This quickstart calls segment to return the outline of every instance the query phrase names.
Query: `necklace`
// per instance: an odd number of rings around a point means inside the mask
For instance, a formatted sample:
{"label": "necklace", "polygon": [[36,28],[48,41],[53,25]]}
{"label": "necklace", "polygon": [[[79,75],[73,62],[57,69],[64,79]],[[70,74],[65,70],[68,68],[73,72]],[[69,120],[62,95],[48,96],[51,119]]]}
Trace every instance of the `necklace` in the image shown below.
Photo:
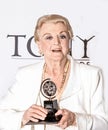
{"label": "necklace", "polygon": [[61,86],[62,88],[64,84],[66,79],[69,67],[70,63],[70,61],[68,59],[67,62],[65,66],[63,76]]}
{"label": "necklace", "polygon": [[[60,93],[60,96],[62,92],[65,85],[65,82],[67,78],[67,74],[69,69],[70,64],[70,60],[67,60],[65,65],[63,75],[61,80],[61,84],[59,88],[57,90],[59,95]],[[47,67],[47,64],[45,62],[43,69],[42,78],[42,82],[45,78],[45,75]],[[60,75],[60,73],[57,77],[57,81],[58,79]]]}

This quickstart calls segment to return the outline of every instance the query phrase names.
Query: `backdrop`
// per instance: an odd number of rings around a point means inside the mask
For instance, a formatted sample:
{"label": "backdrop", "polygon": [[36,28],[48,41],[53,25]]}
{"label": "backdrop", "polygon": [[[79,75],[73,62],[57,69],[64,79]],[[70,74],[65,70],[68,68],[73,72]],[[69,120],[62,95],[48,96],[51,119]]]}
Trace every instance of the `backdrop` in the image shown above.
{"label": "backdrop", "polygon": [[[108,8],[108,0],[0,0],[0,97],[6,93],[8,88],[12,85],[15,79],[15,75],[17,70],[20,66],[23,66],[37,62],[42,59],[38,55],[38,50],[33,38],[34,30],[38,17],[43,16],[41,15],[53,13],[60,14],[66,16],[69,20],[72,26],[74,34],[74,38],[72,44],[72,54],[74,58],[78,61],[86,64],[90,64],[101,67],[103,71],[105,82],[105,99],[107,100],[108,96],[107,91],[108,93],[108,63],[107,59],[108,51],[108,37],[107,39],[108,31],[108,14],[107,16]],[[106,104],[106,109],[108,112],[108,104]]]}

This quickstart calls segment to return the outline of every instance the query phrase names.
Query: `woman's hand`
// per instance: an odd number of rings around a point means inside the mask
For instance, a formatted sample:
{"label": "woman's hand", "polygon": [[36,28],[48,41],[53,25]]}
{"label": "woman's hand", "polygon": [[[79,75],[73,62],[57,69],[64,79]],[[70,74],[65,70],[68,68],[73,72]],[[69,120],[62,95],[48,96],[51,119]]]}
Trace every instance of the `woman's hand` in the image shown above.
{"label": "woman's hand", "polygon": [[57,126],[62,127],[60,128],[64,129],[69,126],[71,125],[75,125],[76,123],[76,117],[75,113],[72,112],[66,109],[60,109],[60,111],[59,109],[55,115],[57,116],[58,115],[62,115],[62,117],[60,121],[58,122]]}
{"label": "woman's hand", "polygon": [[46,109],[40,106],[36,105],[32,105],[31,107],[26,110],[23,116],[22,123],[23,126],[30,121],[37,122],[40,120],[44,120],[47,115],[47,113],[48,113]]}

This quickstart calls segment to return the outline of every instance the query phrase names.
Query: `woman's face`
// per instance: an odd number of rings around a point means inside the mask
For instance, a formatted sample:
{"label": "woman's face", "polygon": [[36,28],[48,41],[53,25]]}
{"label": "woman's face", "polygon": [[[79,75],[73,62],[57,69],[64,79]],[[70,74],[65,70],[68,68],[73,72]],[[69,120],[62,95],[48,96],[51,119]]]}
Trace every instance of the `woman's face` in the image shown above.
{"label": "woman's face", "polygon": [[69,36],[67,28],[63,23],[55,23],[57,24],[51,23],[46,23],[44,24],[43,24],[39,31],[39,39],[38,44],[39,48],[42,52],[43,53],[45,58],[55,60],[60,60],[64,58],[66,58],[67,54],[69,51]]}

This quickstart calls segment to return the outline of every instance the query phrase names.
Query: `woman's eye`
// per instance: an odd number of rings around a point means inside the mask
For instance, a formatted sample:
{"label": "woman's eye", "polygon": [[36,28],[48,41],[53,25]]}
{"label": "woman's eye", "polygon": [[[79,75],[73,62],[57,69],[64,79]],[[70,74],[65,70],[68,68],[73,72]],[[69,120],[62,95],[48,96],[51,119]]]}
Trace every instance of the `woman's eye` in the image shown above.
{"label": "woman's eye", "polygon": [[44,39],[49,40],[50,40],[54,37],[51,36],[48,36]]}
{"label": "woman's eye", "polygon": [[61,40],[62,39],[66,39],[68,37],[65,35],[60,35]]}

